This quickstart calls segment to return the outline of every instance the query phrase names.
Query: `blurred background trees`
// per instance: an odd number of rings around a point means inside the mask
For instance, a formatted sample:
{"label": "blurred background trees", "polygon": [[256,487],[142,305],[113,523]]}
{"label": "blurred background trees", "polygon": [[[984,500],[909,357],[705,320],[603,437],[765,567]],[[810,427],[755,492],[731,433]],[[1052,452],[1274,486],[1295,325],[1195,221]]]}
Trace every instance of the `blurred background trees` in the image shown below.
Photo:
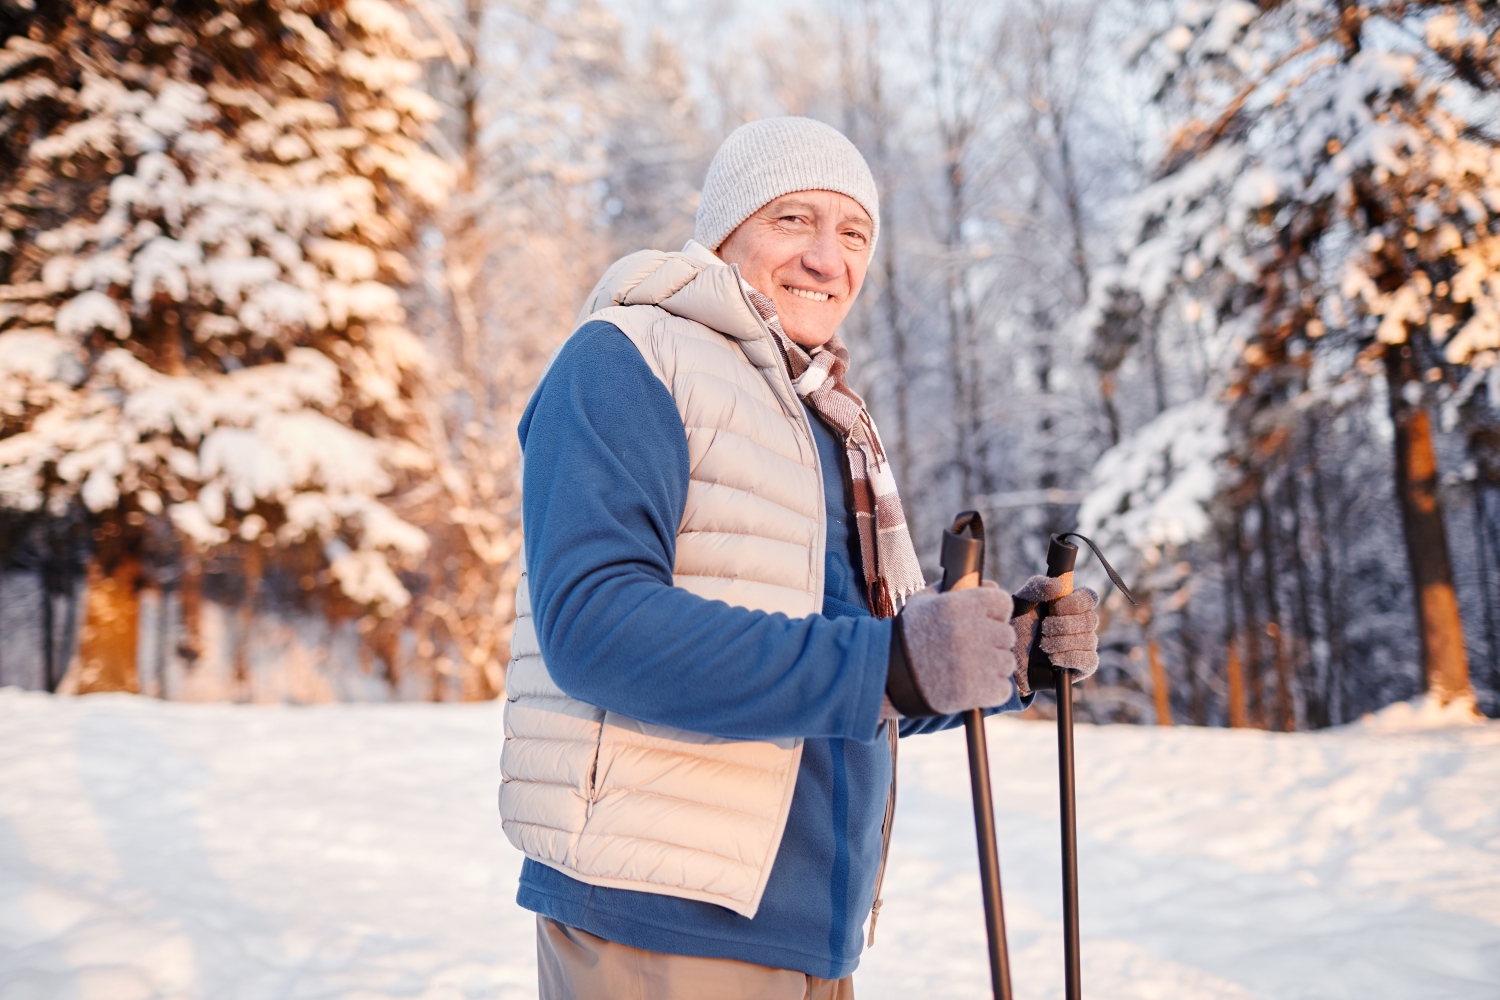
{"label": "blurred background trees", "polygon": [[[1493,13],[1469,4],[1230,4],[1166,8],[1142,41],[1137,64],[1150,67],[1166,140],[1158,172],[1135,202],[1128,249],[1098,290],[1085,317],[1104,341],[1136,328],[1197,340],[1205,361],[1196,394],[1225,413],[1202,413],[1227,428],[1211,473],[1215,488],[1199,492],[1213,518],[1183,531],[1169,508],[1181,499],[1165,492],[1148,517],[1130,504],[1086,510],[1085,522],[1132,537],[1154,571],[1147,590],[1172,590],[1183,657],[1198,655],[1198,607],[1207,598],[1221,634],[1227,717],[1282,729],[1332,724],[1419,687],[1442,705],[1471,698],[1471,660],[1479,669],[1479,691],[1493,712],[1497,660],[1493,452],[1487,433],[1500,400],[1494,369],[1499,341],[1491,295],[1495,155]],[[1211,478],[1173,454],[1161,476]],[[1189,436],[1162,437],[1158,457]],[[1102,486],[1118,492],[1123,473]]]}
{"label": "blurred background trees", "polygon": [[883,190],[882,244],[848,329],[856,381],[885,430],[924,557],[956,509],[985,511],[1005,584],[1039,570],[1048,533],[1083,526],[1115,557],[1142,606],[1107,599],[1103,669],[1081,689],[1081,711],[1098,720],[1301,728],[1334,724],[1418,692],[1500,713],[1500,320],[1494,297],[1495,29],[1490,9],[1463,4],[832,0],[794,7],[661,0],[310,0],[208,5],[5,2],[3,16],[0,289],[1,682],[78,691],[121,688],[181,699],[488,698],[502,691],[520,543],[516,418],[589,287],[612,258],[645,246],[676,249],[690,236],[701,174],[723,134],[752,117],[802,113],[836,124],[863,149]]}

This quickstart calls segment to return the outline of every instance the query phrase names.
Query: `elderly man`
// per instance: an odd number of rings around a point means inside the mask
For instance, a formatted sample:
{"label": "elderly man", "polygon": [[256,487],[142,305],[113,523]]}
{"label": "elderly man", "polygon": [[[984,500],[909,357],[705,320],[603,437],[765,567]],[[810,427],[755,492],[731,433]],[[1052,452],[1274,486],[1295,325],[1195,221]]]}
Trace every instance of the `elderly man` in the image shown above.
{"label": "elderly man", "polygon": [[[837,130],[804,118],[776,118],[742,126],[725,141],[708,170],[693,241],[681,253],[637,252],[607,270],[523,415],[525,558],[510,668],[500,804],[506,835],[525,853],[518,903],[536,912],[542,998],[850,998],[867,915],[873,931],[894,806],[896,737],[951,727],[965,709],[1016,710],[1026,703],[1014,685],[1016,632],[1031,636],[1033,620],[1010,621],[1011,597],[993,585],[941,595],[926,591],[876,425],[845,379],[848,356],[836,333],[860,291],[879,233],[878,193],[864,158]],[[1093,594],[1057,600],[1042,643],[1056,663],[1086,674],[1097,664]]]}

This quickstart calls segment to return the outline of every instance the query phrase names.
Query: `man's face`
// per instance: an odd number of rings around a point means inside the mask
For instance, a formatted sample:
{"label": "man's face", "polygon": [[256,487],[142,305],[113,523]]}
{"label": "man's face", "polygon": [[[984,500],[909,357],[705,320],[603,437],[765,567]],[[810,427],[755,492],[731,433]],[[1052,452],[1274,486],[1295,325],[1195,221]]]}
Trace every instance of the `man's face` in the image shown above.
{"label": "man's face", "polygon": [[722,244],[717,254],[726,262],[739,265],[742,276],[751,286],[772,298],[785,333],[797,344],[810,348],[826,344],[847,315],[864,281],[871,253],[872,220],[857,201],[840,193],[819,190],[793,193],[773,200],[742,223]]}

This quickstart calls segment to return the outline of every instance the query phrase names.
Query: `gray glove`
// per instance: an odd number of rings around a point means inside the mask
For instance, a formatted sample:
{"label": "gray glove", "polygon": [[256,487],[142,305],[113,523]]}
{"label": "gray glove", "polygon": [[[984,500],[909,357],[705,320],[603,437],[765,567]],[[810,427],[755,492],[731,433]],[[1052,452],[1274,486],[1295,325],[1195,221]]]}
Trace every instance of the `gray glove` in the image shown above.
{"label": "gray glove", "polygon": [[896,710],[908,717],[928,716],[1001,705],[1010,699],[1013,689],[1015,633],[1009,622],[1012,605],[1011,596],[988,581],[978,588],[942,593],[930,588],[913,595],[899,616],[892,644],[887,690],[889,700]]}
{"label": "gray glove", "polygon": [[[1059,579],[1039,575],[1031,577],[1015,595],[1016,599],[1040,604],[1052,601],[1046,617],[1041,619],[1040,649],[1054,666],[1072,672],[1075,682],[1094,674],[1099,662],[1097,652],[1099,619],[1095,610],[1099,596],[1089,588],[1079,588],[1066,596],[1058,597],[1063,585]],[[1015,657],[1022,665],[1027,662],[1038,619],[1038,609],[1034,608],[1010,621],[1016,633]]]}

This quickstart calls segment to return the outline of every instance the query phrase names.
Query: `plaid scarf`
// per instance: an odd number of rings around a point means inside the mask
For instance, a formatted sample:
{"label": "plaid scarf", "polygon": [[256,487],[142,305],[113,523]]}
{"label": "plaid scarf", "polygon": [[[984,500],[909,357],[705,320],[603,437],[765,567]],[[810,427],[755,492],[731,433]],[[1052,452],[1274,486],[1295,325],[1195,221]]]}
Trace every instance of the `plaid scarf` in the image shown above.
{"label": "plaid scarf", "polygon": [[771,298],[745,284],[745,293],[774,336],[798,396],[843,436],[853,487],[855,516],[870,607],[876,618],[892,617],[909,596],[926,585],[911,540],[892,470],[875,426],[860,396],[843,380],[848,368],[848,352],[836,334],[825,346],[808,351],[789,339],[783,330]]}

